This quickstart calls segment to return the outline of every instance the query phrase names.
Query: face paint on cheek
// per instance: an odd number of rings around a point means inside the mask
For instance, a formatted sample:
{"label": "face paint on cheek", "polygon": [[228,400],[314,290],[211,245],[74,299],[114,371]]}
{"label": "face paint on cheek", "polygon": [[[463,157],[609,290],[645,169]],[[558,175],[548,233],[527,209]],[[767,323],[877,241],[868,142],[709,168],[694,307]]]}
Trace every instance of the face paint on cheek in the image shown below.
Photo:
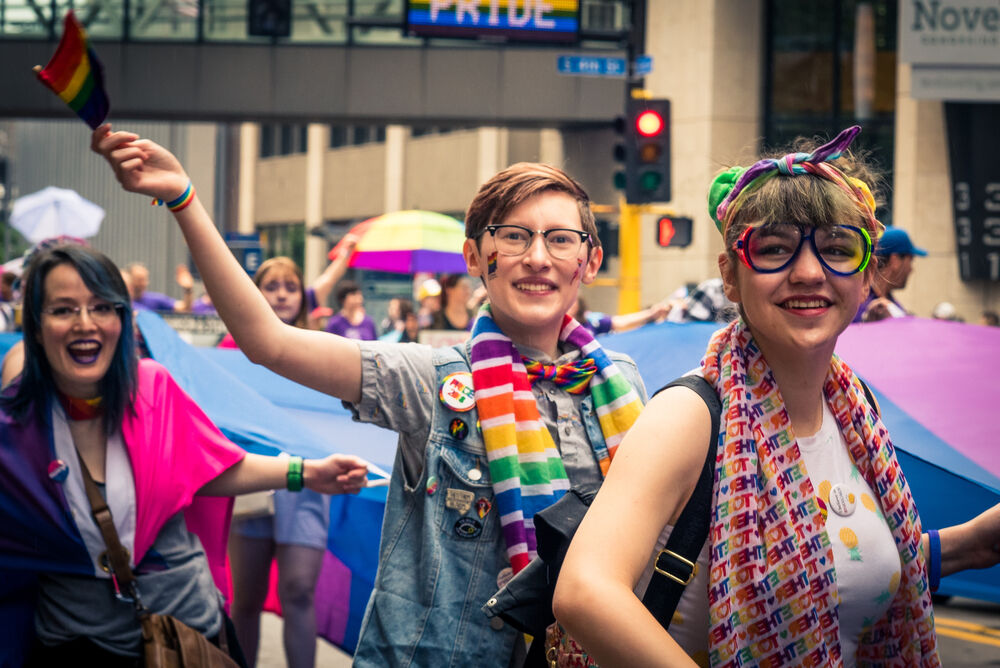
{"label": "face paint on cheek", "polygon": [[575,282],[581,275],[583,270],[584,260],[578,257],[577,262],[577,267],[573,274],[571,278],[571,283]]}
{"label": "face paint on cheek", "polygon": [[491,279],[495,277],[497,270],[497,266],[498,252],[495,251],[489,255],[487,259],[487,278]]}

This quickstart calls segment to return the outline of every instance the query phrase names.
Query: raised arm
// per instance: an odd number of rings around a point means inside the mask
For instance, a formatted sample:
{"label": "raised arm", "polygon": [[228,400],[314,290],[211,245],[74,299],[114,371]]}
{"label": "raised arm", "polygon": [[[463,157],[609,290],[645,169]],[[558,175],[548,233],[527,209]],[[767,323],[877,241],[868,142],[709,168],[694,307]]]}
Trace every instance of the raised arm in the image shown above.
{"label": "raised arm", "polygon": [[676,386],[658,394],[648,404],[623,441],[603,485],[575,535],[559,575],[553,602],[555,616],[576,640],[605,668],[617,666],[673,666],[696,665],[653,617],[633,591],[649,562],[658,538],[666,524],[675,522],[696,484],[707,453],[711,429],[710,413],[699,396],[686,388]]}
{"label": "raised arm", "polygon": [[349,234],[343,238],[343,243],[337,255],[311,285],[315,294],[317,302],[320,306],[325,306],[330,293],[335,284],[343,277],[347,270],[350,259],[358,240],[355,235]]}
{"label": "raised arm", "polygon": [[[174,214],[215,307],[239,346],[251,360],[295,381],[318,390],[349,401],[359,401],[361,380],[360,350],[355,342],[332,334],[311,331],[283,324],[230,251],[196,195],[190,205]],[[165,148],[128,132],[112,132],[110,125],[104,124],[92,134],[92,149],[107,159],[124,189],[170,202],[185,192],[190,180],[179,161]]]}
{"label": "raised arm", "polygon": [[193,300],[193,293],[194,281],[189,269],[183,264],[178,264],[175,269],[175,282],[181,287],[183,295],[182,299],[175,301],[174,311],[186,313],[191,311]]}

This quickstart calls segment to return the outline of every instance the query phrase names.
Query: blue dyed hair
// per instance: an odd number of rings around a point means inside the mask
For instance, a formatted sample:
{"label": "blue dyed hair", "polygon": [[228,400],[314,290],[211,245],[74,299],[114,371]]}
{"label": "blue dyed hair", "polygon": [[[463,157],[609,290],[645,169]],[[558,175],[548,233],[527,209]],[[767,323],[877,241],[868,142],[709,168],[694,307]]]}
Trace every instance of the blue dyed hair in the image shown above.
{"label": "blue dyed hair", "polygon": [[31,410],[36,410],[43,419],[48,419],[45,409],[56,394],[56,387],[50,365],[41,342],[41,311],[45,300],[44,287],[46,277],[53,268],[68,263],[77,271],[87,288],[98,298],[121,307],[117,310],[121,321],[121,333],[110,365],[105,375],[99,382],[99,391],[104,400],[107,432],[111,433],[119,429],[127,410],[131,411],[137,376],[137,362],[133,328],[132,308],[128,292],[118,267],[106,256],[88,247],[72,243],[61,243],[40,251],[30,260],[23,283],[22,325],[25,351],[24,367],[17,392],[8,401],[10,413],[20,420]]}

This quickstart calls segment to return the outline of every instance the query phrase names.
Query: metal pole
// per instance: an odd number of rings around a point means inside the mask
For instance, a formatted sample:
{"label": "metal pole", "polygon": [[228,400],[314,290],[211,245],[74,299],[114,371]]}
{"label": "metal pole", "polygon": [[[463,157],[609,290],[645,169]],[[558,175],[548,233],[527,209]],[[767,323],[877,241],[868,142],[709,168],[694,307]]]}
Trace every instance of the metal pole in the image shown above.
{"label": "metal pole", "polygon": [[642,205],[627,204],[624,196],[620,196],[619,241],[619,257],[620,261],[619,276],[619,293],[618,314],[632,313],[640,309],[640,290],[641,286],[640,239]]}
{"label": "metal pole", "polygon": [[[629,204],[624,196],[620,196],[619,239],[619,289],[618,314],[630,313],[640,310],[641,276],[640,243],[642,205]],[[628,100],[634,96],[643,96],[644,79],[633,75],[635,58],[645,53],[646,9],[646,0],[633,0],[630,21],[630,30],[627,45],[627,60],[626,67],[629,74],[625,91],[625,105],[623,111],[628,108]]]}

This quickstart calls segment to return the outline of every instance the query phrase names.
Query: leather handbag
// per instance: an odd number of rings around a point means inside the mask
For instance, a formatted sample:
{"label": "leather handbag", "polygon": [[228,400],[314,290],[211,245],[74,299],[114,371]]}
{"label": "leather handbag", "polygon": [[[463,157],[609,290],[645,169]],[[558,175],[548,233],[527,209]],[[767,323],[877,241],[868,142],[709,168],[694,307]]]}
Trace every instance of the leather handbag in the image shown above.
{"label": "leather handbag", "polygon": [[101,532],[106,548],[101,558],[104,570],[110,573],[116,597],[120,601],[132,603],[142,629],[144,665],[149,668],[239,668],[237,663],[229,656],[224,621],[221,627],[219,637],[221,648],[213,644],[201,633],[172,616],[153,613],[142,604],[136,585],[136,579],[129,566],[129,552],[120,542],[110,510],[78,451],[78,458],[92,514]]}
{"label": "leather handbag", "polygon": [[177,668],[188,667],[237,668],[236,662],[224,651],[210,642],[203,634],[171,616],[152,613],[147,610],[139,619],[142,627],[144,664],[147,668]]}

